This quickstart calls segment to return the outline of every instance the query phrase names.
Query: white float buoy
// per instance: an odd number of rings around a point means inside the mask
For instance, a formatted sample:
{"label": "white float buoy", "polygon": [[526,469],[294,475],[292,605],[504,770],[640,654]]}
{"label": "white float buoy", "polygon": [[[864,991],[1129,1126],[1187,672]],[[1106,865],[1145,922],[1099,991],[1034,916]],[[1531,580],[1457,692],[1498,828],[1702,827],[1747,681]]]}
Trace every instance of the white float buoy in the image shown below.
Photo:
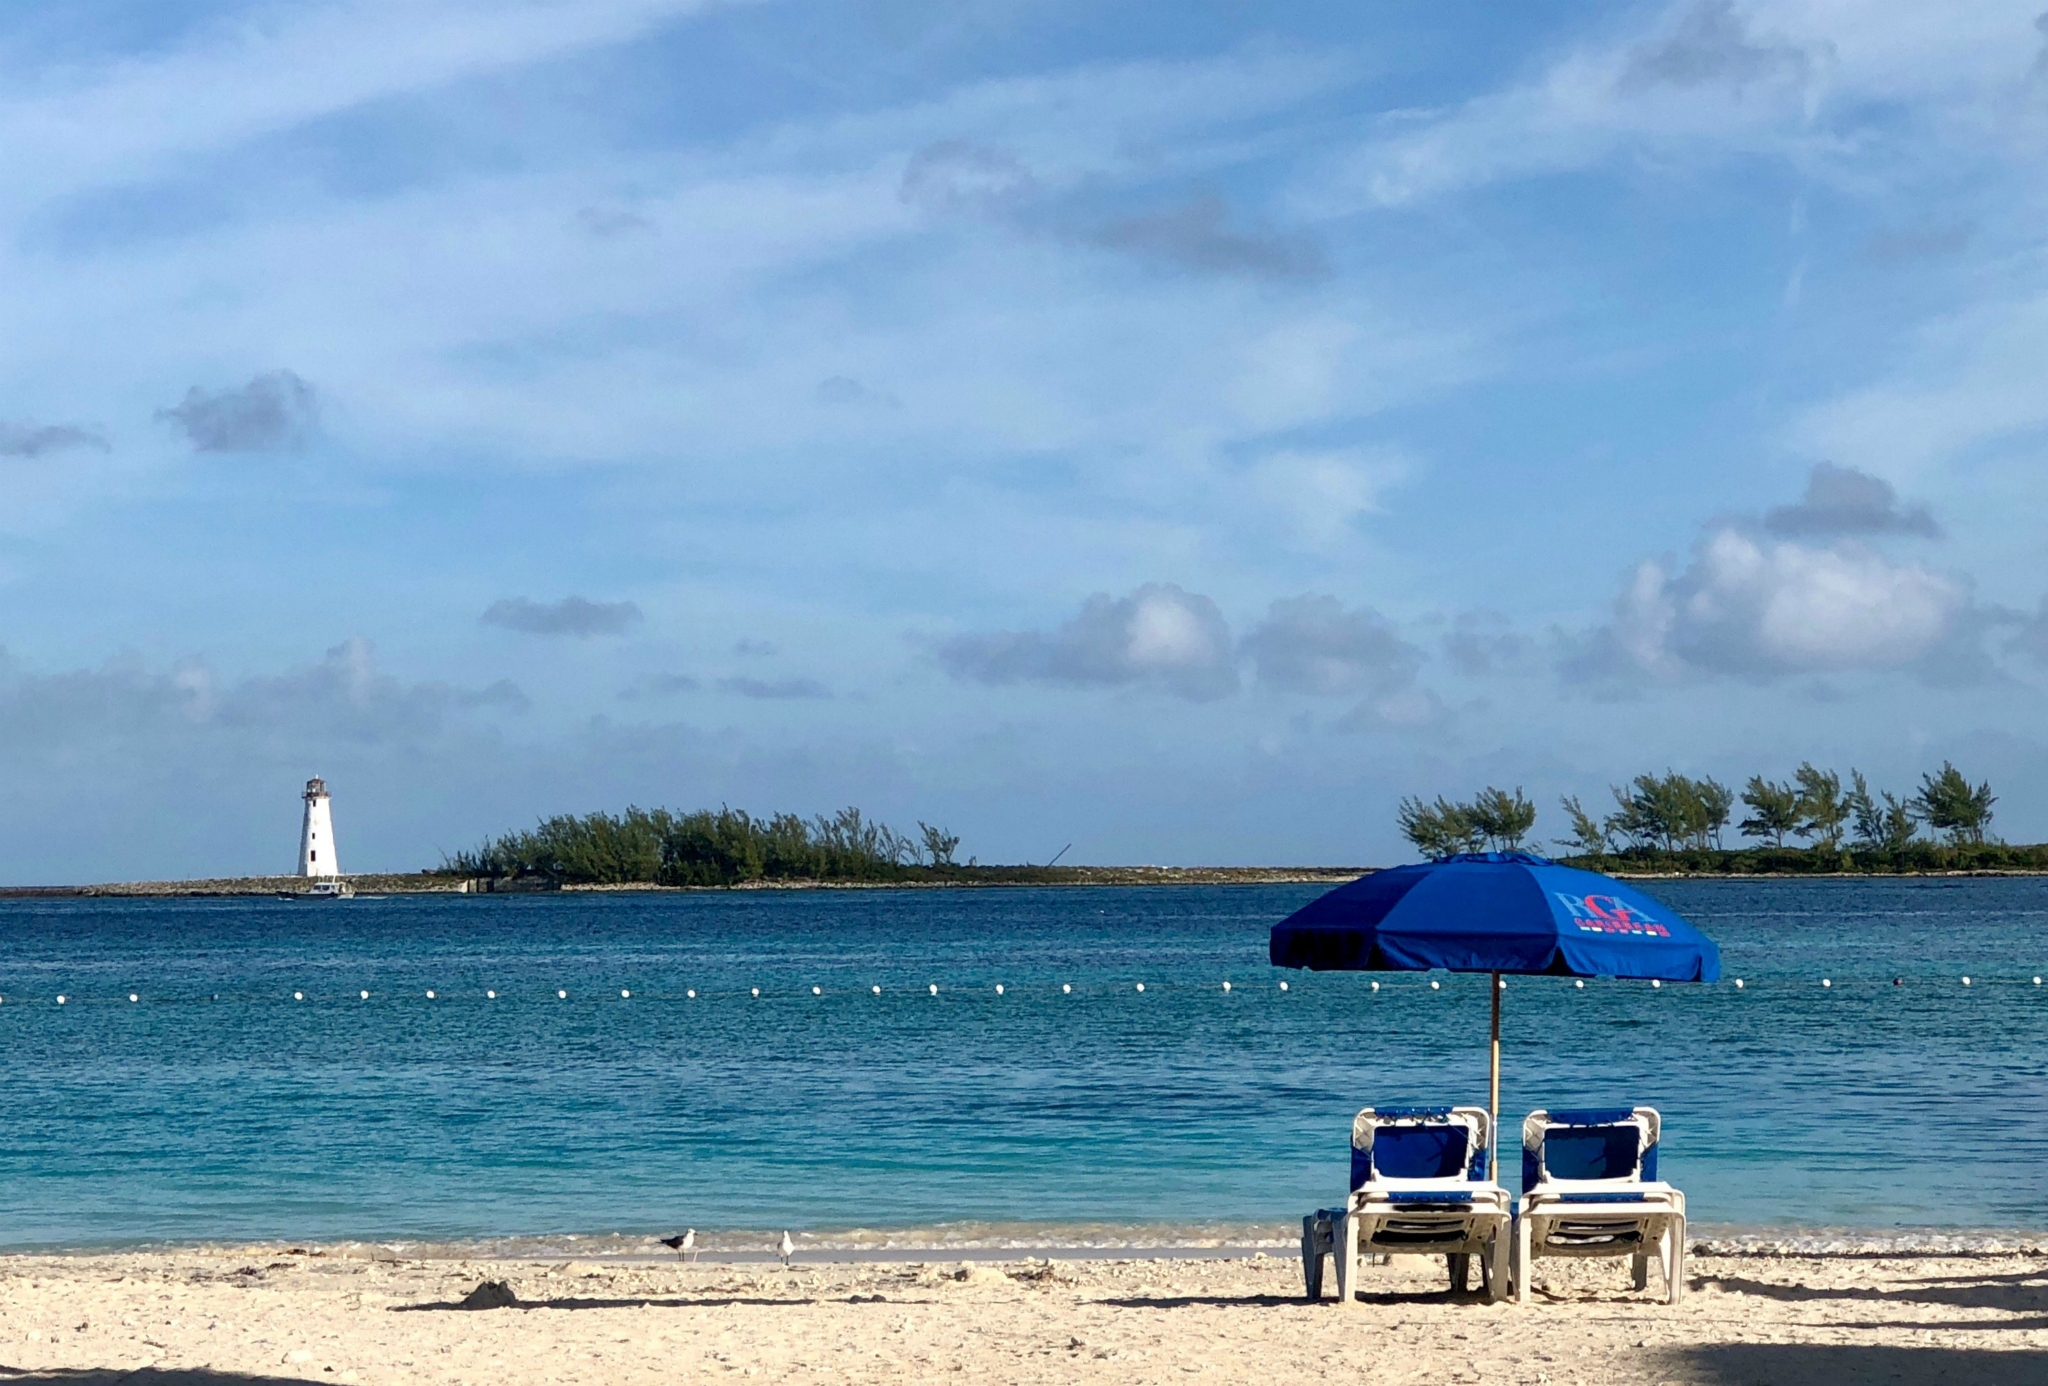
{"label": "white float buoy", "polygon": [[694,989],[688,989],[686,992],[686,999],[696,999],[697,994]]}
{"label": "white float buoy", "polygon": [[128,997],[128,999],[131,1003],[135,1003],[139,1002],[139,995],[135,993],[131,992]]}
{"label": "white float buoy", "polygon": [[366,990],[364,990],[359,993],[361,999],[367,1001],[370,997],[370,993]]}
{"label": "white float buoy", "polygon": [[814,985],[811,989],[811,993],[815,996],[820,996],[822,993],[820,987]]}
{"label": "white float buoy", "polygon": [[1507,983],[1505,979],[1499,979],[1497,984],[1498,989],[1503,990],[1507,989]]}
{"label": "white float buoy", "polygon": [[1369,982],[1370,990],[1373,992],[1377,992],[1380,988],[1381,984],[1377,980]]}
{"label": "white float buoy", "polygon": [[936,996],[939,992],[939,987],[935,984],[929,984],[929,995]]}
{"label": "white float buoy", "polygon": [[1063,994],[1071,994],[1072,989],[1070,984],[1063,984],[1061,989]]}
{"label": "white float buoy", "polygon": [[994,987],[995,994],[999,996],[1003,995],[1005,989],[1003,984],[996,984]]}
{"label": "white float buoy", "polygon": [[56,1003],[61,1006],[67,1003],[67,997],[60,993],[56,998]]}
{"label": "white float buoy", "polygon": [[293,994],[293,998],[295,1002],[303,1001],[304,997],[302,992],[295,991]]}
{"label": "white float buoy", "polygon": [[1285,981],[1281,981],[1278,985],[1278,989],[1283,992],[1289,991],[1289,983]]}
{"label": "white float buoy", "polygon": [[621,999],[630,999],[632,993],[627,989],[621,989],[620,993]]}
{"label": "white float buoy", "polygon": [[1661,979],[1652,979],[1651,982],[1653,989],[1661,989]]}
{"label": "white float buoy", "polygon": [[434,990],[428,989],[425,993],[426,999],[432,1000],[437,998]]}
{"label": "white float buoy", "polygon": [[496,999],[497,993],[493,990],[487,990],[486,995],[487,999]]}
{"label": "white float buoy", "polygon": [[1574,982],[1575,989],[1584,989],[1585,984],[1583,979],[1579,979]]}
{"label": "white float buoy", "polygon": [[1222,989],[1226,994],[1231,990],[1232,984],[1227,980],[1222,983]]}
{"label": "white float buoy", "polygon": [[879,985],[875,985],[871,987],[872,994],[879,996],[881,993],[881,989]]}
{"label": "white float buoy", "polygon": [[2042,986],[2042,978],[2036,975],[2032,980],[2034,985],[2038,986]]}
{"label": "white float buoy", "polygon": [[1429,984],[1430,989],[1435,990],[1440,990],[1440,983],[1435,980],[1431,980]]}
{"label": "white float buoy", "polygon": [[760,990],[757,986],[753,988],[751,988],[750,995],[755,998],[760,997]]}
{"label": "white float buoy", "polygon": [[1824,978],[1820,981],[1823,988],[1831,988],[1831,979]]}
{"label": "white float buoy", "polygon": [[1970,976],[1962,976],[1961,981],[1962,985],[1966,987],[1972,985]]}
{"label": "white float buoy", "polygon": [[1140,982],[1135,985],[1135,990],[1140,993],[1144,992],[1145,988],[1145,983]]}

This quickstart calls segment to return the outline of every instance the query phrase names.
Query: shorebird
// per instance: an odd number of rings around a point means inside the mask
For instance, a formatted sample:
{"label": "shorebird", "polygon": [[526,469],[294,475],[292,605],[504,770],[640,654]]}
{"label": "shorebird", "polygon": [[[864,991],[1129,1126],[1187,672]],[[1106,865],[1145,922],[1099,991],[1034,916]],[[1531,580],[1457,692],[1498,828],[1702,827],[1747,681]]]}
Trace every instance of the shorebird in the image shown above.
{"label": "shorebird", "polygon": [[786,1229],[782,1236],[779,1248],[779,1253],[785,1269],[789,1268],[790,1261],[796,1248],[789,1233]]}
{"label": "shorebird", "polygon": [[661,1239],[659,1243],[677,1252],[679,1259],[686,1262],[694,1258],[696,1235],[694,1228],[689,1228],[684,1234]]}

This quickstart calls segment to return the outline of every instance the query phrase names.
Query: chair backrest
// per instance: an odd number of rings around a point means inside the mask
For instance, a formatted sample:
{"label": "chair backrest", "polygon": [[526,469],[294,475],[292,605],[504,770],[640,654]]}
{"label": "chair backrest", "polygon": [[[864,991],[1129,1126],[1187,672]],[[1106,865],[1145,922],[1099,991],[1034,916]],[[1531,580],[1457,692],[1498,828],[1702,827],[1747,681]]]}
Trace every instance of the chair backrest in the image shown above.
{"label": "chair backrest", "polygon": [[1522,1179],[1523,1193],[1542,1183],[1561,1181],[1577,1183],[1645,1183],[1657,1181],[1657,1153],[1661,1130],[1661,1115],[1651,1107],[1535,1111],[1525,1120]]}
{"label": "chair backrest", "polygon": [[1363,1109],[1355,1119],[1352,1136],[1351,1188],[1355,1190],[1369,1183],[1388,1181],[1485,1181],[1489,1156],[1488,1117],[1484,1109],[1473,1107],[1385,1107]]}

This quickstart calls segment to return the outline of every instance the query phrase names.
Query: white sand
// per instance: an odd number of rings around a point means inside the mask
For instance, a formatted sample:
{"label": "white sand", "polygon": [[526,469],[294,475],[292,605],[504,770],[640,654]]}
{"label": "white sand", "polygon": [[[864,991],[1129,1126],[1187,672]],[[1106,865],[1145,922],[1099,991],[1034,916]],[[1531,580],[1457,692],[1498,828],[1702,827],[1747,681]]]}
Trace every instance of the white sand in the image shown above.
{"label": "white sand", "polygon": [[[1543,1383],[1965,1383],[2048,1386],[2048,1258],[2033,1256],[1853,1258],[1695,1257],[1687,1300],[1675,1308],[1628,1290],[1626,1263],[1544,1263],[1538,1295],[1526,1308],[1442,1297],[1440,1264],[1406,1260],[1368,1274],[1369,1300],[1351,1307],[1302,1301],[1299,1263],[1284,1258],[905,1265],[748,1266],[369,1259],[359,1251],[247,1247],[199,1251],[0,1258],[0,1382],[232,1382],[254,1378],[327,1383],[665,1383],[733,1379],[800,1381]],[[509,1281],[520,1306],[472,1311],[452,1307],[483,1280]]]}

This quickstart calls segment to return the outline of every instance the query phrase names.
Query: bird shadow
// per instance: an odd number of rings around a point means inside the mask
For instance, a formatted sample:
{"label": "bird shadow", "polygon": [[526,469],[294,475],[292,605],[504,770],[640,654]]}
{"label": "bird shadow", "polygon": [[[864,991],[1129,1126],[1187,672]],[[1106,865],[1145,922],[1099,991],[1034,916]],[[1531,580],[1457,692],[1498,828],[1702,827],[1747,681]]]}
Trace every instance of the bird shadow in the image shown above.
{"label": "bird shadow", "polygon": [[1875,1345],[1726,1343],[1657,1354],[1661,1375],[1690,1386],[1750,1386],[1754,1383],[1823,1382],[1833,1386],[1953,1386],[1960,1381],[1975,1386],[2037,1386],[2048,1379],[2048,1351]]}

